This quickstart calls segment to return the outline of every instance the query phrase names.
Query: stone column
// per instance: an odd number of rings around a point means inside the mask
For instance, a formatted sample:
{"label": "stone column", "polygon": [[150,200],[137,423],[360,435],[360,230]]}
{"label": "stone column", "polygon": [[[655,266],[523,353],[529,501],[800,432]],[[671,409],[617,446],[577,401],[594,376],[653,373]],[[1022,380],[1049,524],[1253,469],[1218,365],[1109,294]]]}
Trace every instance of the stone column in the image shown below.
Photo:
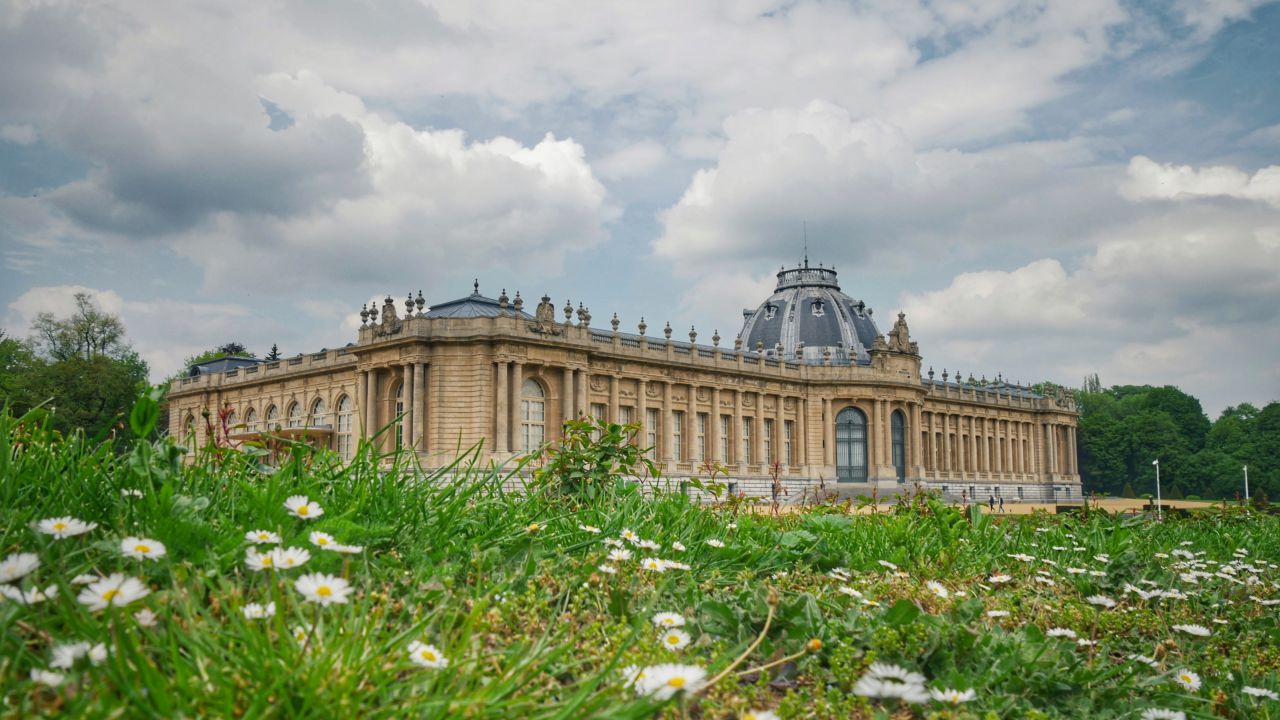
{"label": "stone column", "polygon": [[576,413],[580,413],[584,416],[589,418],[591,414],[588,399],[589,373],[586,368],[582,368],[575,371],[576,381]]}
{"label": "stone column", "polygon": [[407,448],[411,446],[413,434],[412,415],[411,407],[413,388],[413,367],[411,363],[407,363],[402,366],[402,378],[401,399],[406,408],[403,416],[400,420],[401,426],[401,437],[402,447]]}
{"label": "stone column", "polygon": [[950,415],[945,413],[941,415],[942,425],[943,456],[941,464],[942,469],[948,472],[952,470],[950,434]]}
{"label": "stone column", "polygon": [[[366,414],[367,371],[359,370],[356,374],[356,380],[354,392],[355,414],[355,425],[354,434],[356,439],[365,436]],[[258,424],[265,424],[266,404],[260,404],[261,420]],[[171,423],[171,427],[177,427],[177,424]]]}
{"label": "stone column", "polygon": [[573,380],[574,372],[572,368],[567,367],[563,369],[562,392],[561,433],[563,433],[563,424],[575,418],[573,407]]}
{"label": "stone column", "polygon": [[609,423],[619,423],[619,379],[615,376],[610,376],[609,381],[609,398],[607,412],[607,418]]}
{"label": "stone column", "polygon": [[522,387],[524,382],[522,362],[516,361],[512,363],[511,392],[511,400],[509,410],[509,424],[512,441],[511,450],[517,452],[524,452],[522,424]]}
{"label": "stone column", "polygon": [[637,379],[636,386],[635,422],[639,423],[640,429],[637,438],[636,444],[641,447],[646,447],[647,441],[647,382],[643,379]]}
{"label": "stone column", "polygon": [[968,416],[970,432],[970,443],[969,443],[971,471],[975,476],[980,472],[981,468],[979,460],[978,435],[978,419],[976,415]]}
{"label": "stone column", "polygon": [[832,415],[832,405],[830,399],[822,398],[822,405],[823,465],[835,465],[834,456],[834,419]]}
{"label": "stone column", "polygon": [[730,435],[732,439],[729,444],[731,456],[734,461],[733,465],[744,466],[750,461],[742,456],[742,434],[743,402],[744,394],[740,386],[734,392],[734,418]]}
{"label": "stone column", "polygon": [[[677,454],[674,450],[674,439],[672,393],[672,383],[664,380],[662,388],[662,426],[661,430],[662,444],[660,456],[666,463],[674,463]],[[692,351],[696,353],[696,346]]]}
{"label": "stone column", "polygon": [[928,472],[936,472],[936,461],[937,457],[936,440],[936,419],[934,411],[930,411],[927,424],[927,438],[924,449],[925,453],[925,467]]}
{"label": "stone column", "polygon": [[371,368],[366,374],[366,392],[365,396],[366,404],[365,412],[366,416],[365,429],[365,437],[371,437],[379,430],[377,406],[377,380],[378,372],[377,368]]}
{"label": "stone column", "polygon": [[1049,449],[1048,453],[1049,457],[1049,471],[1052,476],[1058,473],[1058,454],[1057,447],[1056,426],[1052,423],[1047,423],[1046,427]]}
{"label": "stone column", "polygon": [[425,363],[413,363],[414,370],[412,404],[413,430],[411,445],[416,451],[423,451],[427,448],[422,438],[425,427],[424,407],[425,389]]}
{"label": "stone column", "polygon": [[754,440],[752,448],[752,463],[762,465],[764,461],[764,446],[765,420],[764,393],[757,391],[755,395],[755,403],[756,411],[752,421]]}
{"label": "stone column", "polygon": [[499,360],[496,364],[495,402],[495,436],[494,445],[496,453],[503,454],[508,453],[508,425],[510,418],[510,412],[508,406],[508,370],[509,362]]}
{"label": "stone column", "polygon": [[795,441],[797,445],[793,457],[793,464],[800,466],[808,465],[808,434],[807,430],[808,418],[806,398],[796,398],[796,405],[797,414],[796,422]]}
{"label": "stone column", "polygon": [[1078,474],[1078,457],[1076,443],[1076,428],[1072,426],[1067,426],[1069,455],[1068,463],[1069,473],[1073,475]]}
{"label": "stone column", "polygon": [[707,435],[709,444],[708,451],[709,458],[719,463],[727,464],[727,458],[720,457],[720,391],[719,387],[712,387],[711,392],[711,410],[709,414]]}
{"label": "stone column", "polygon": [[981,448],[982,456],[982,464],[985,471],[989,476],[993,474],[991,454],[991,445],[990,438],[991,434],[990,421],[990,417],[984,417],[981,424],[982,428]]}
{"label": "stone column", "polygon": [[1013,420],[1006,420],[1004,423],[1004,429],[1006,440],[1006,473],[1012,473],[1016,471],[1013,437]]}

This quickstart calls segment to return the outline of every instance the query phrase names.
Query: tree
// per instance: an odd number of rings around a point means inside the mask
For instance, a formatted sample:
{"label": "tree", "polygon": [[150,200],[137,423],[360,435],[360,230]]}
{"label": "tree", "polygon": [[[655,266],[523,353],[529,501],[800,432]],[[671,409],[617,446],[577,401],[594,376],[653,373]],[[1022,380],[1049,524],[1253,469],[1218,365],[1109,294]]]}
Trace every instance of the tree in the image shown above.
{"label": "tree", "polygon": [[61,361],[77,356],[87,361],[99,355],[119,359],[131,350],[124,340],[124,326],[117,317],[99,309],[91,295],[84,292],[78,292],[74,295],[76,310],[70,318],[58,319],[50,312],[40,312],[32,326],[33,335],[31,343],[38,353],[50,360]]}
{"label": "tree", "polygon": [[248,351],[244,345],[238,342],[232,341],[188,357],[184,359],[182,367],[166,379],[166,384],[185,376],[191,366],[198,364],[228,357],[237,357],[254,358],[254,354]]}
{"label": "tree", "polygon": [[265,358],[268,361],[274,362],[279,360],[281,356],[277,346],[275,343],[273,343],[270,351]]}

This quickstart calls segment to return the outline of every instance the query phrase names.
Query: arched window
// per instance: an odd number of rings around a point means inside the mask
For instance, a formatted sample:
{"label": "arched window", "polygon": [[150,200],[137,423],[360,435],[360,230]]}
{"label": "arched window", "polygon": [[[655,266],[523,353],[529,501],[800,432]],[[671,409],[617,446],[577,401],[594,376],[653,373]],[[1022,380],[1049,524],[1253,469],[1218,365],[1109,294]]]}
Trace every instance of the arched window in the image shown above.
{"label": "arched window", "polygon": [[544,442],[545,436],[545,393],[541,385],[536,380],[528,379],[523,384],[521,390],[521,432],[522,450],[527,453],[540,448]]}
{"label": "arched window", "polygon": [[896,471],[898,482],[905,482],[906,475],[905,418],[901,410],[896,410],[891,414],[892,436],[892,458]]}
{"label": "arched window", "polygon": [[866,482],[868,478],[867,425],[865,414],[858,409],[850,407],[840,411],[836,418],[835,438],[836,446],[836,471],[838,481],[856,482]]}
{"label": "arched window", "polygon": [[249,408],[246,412],[245,419],[245,430],[248,432],[253,432],[257,430],[257,413],[253,408]]}
{"label": "arched window", "polygon": [[268,406],[265,417],[265,425],[264,430],[269,431],[275,430],[279,425],[279,409],[275,404]]}
{"label": "arched window", "polygon": [[225,421],[225,425],[229,434],[239,432],[243,429],[236,426],[239,424],[238,416],[235,410],[233,408],[228,414]]}
{"label": "arched window", "polygon": [[336,430],[337,434],[337,451],[343,460],[350,460],[352,456],[353,445],[352,426],[352,402],[350,396],[342,395],[337,404]]}
{"label": "arched window", "polygon": [[290,403],[288,410],[288,427],[292,428],[303,427],[302,405],[296,401]]}
{"label": "arched window", "polygon": [[194,415],[189,414],[184,424],[184,432],[183,441],[193,446],[197,443],[197,427]]}
{"label": "arched window", "polygon": [[404,391],[404,384],[403,382],[398,385],[395,396],[395,417],[397,417],[396,426],[396,449],[399,450],[404,446],[403,427],[403,418],[399,417],[405,412]]}
{"label": "arched window", "polygon": [[317,398],[312,404],[309,418],[307,423],[309,427],[321,427],[327,424],[325,423],[326,407],[323,398]]}

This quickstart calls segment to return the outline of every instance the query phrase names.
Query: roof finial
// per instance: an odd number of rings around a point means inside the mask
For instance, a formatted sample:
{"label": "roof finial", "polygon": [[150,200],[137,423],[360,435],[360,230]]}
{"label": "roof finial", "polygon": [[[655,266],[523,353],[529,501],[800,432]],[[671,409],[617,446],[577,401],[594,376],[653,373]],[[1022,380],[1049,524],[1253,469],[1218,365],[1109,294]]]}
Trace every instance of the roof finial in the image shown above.
{"label": "roof finial", "polygon": [[804,244],[804,267],[807,269],[809,265],[808,257],[807,240],[807,221],[802,221],[802,225]]}
{"label": "roof finial", "polygon": [[478,278],[475,278],[473,282],[473,294],[479,295],[478,286]]}

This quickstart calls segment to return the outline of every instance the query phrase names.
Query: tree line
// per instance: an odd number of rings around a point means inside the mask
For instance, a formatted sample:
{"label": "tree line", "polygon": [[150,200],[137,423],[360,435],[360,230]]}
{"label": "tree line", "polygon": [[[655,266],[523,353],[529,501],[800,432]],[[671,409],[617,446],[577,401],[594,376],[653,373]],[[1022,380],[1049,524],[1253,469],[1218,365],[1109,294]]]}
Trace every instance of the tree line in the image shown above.
{"label": "tree line", "polygon": [[1121,385],[1103,388],[1095,374],[1075,393],[1080,414],[1078,431],[1079,465],[1085,491],[1132,497],[1155,493],[1155,460],[1159,459],[1162,494],[1168,498],[1232,499],[1244,493],[1244,469],[1247,465],[1250,495],[1276,498],[1280,493],[1280,402],[1270,402],[1260,409],[1249,403],[1228,407],[1211,423],[1197,398],[1173,386]]}

